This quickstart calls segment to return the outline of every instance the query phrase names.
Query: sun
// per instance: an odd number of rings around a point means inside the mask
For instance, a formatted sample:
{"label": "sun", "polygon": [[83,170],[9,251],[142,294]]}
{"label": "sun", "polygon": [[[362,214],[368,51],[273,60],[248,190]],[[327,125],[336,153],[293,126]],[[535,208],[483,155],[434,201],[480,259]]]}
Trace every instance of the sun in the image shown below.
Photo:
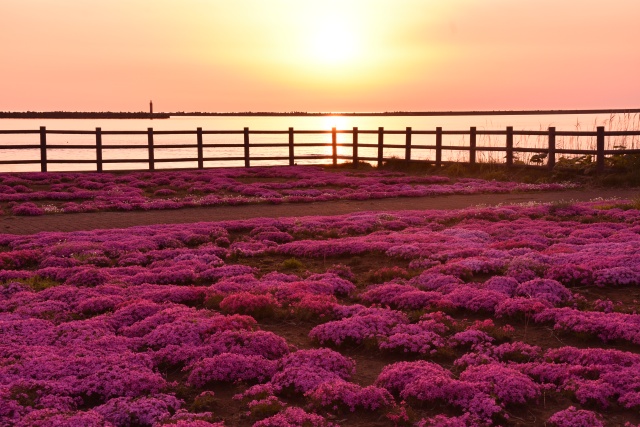
{"label": "sun", "polygon": [[356,34],[347,27],[336,22],[330,23],[325,22],[325,26],[314,31],[308,46],[308,54],[311,60],[317,64],[334,65],[343,65],[355,61],[358,51],[358,46]]}

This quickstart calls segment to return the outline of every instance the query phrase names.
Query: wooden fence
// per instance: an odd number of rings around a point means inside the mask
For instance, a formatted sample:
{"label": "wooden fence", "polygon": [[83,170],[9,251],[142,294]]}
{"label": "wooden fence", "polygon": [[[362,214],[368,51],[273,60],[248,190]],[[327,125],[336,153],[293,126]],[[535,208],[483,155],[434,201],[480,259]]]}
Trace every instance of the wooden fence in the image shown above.
{"label": "wooden fence", "polygon": [[[591,155],[595,157],[597,171],[603,171],[605,166],[605,156],[615,154],[640,154],[639,149],[625,149],[605,150],[605,138],[613,136],[640,136],[640,130],[630,131],[606,131],[604,127],[599,127],[594,131],[557,131],[554,126],[545,131],[514,130],[512,126],[502,130],[477,130],[475,126],[467,130],[443,130],[440,126],[433,130],[414,130],[408,126],[405,130],[386,130],[381,127],[376,130],[361,130],[355,127],[351,130],[295,130],[291,128],[285,131],[243,129],[235,131],[219,130],[206,131],[199,127],[194,131],[160,131],[149,128],[145,131],[104,131],[98,127],[95,131],[49,130],[41,126],[39,130],[0,130],[0,134],[39,134],[40,144],[0,145],[0,150],[40,150],[40,159],[33,160],[0,159],[0,165],[39,164],[42,172],[46,172],[49,164],[95,164],[98,172],[103,171],[104,164],[146,163],[149,170],[154,170],[157,163],[166,162],[197,162],[197,168],[204,168],[204,162],[244,161],[244,167],[250,167],[252,161],[287,161],[293,166],[297,160],[312,159],[327,159],[336,165],[339,159],[352,161],[356,167],[359,161],[376,162],[379,167],[388,158],[384,157],[384,148],[404,149],[404,162],[428,162],[440,167],[444,162],[442,156],[443,150],[468,151],[470,164],[477,164],[478,152],[505,152],[505,165],[513,166],[516,153],[533,153],[542,162],[546,158],[546,166],[551,169],[556,165],[557,155],[567,154],[576,155]],[[596,150],[555,148],[557,136],[582,137],[587,136],[596,137]],[[48,159],[48,151],[61,149],[95,150],[95,159]],[[95,144],[47,144],[48,134],[80,135],[94,135]],[[102,135],[147,135],[147,145],[102,144]],[[108,150],[127,150],[148,148],[148,156],[144,158],[103,159],[103,151]],[[529,136],[546,137],[548,143],[546,148],[514,147],[514,136]],[[154,135],[193,135],[196,143],[154,145]],[[243,157],[204,157],[204,148],[244,148]],[[196,149],[197,155],[192,158],[155,158],[156,150],[171,149]],[[288,147],[288,156],[251,157],[251,148],[265,148]],[[233,135],[243,135],[243,143],[203,143],[203,135]],[[294,135],[326,134],[331,136],[331,142],[295,144]],[[331,147],[331,155],[295,155],[295,148],[302,147]],[[250,142],[250,135],[268,135],[288,135],[288,141],[280,143]],[[477,142],[480,135],[504,136],[505,146],[479,146]],[[468,136],[469,146],[443,145],[443,135],[457,135]],[[435,144],[428,145],[412,143],[413,135],[435,135]],[[413,160],[414,153],[421,150],[435,150],[434,160]],[[385,144],[384,135],[405,135],[405,144]],[[377,143],[359,143],[358,136],[365,134],[377,134]],[[359,148],[377,148],[377,157],[359,155]],[[352,143],[337,143],[337,134],[352,134]],[[338,155],[338,147],[352,147],[352,155]]]}

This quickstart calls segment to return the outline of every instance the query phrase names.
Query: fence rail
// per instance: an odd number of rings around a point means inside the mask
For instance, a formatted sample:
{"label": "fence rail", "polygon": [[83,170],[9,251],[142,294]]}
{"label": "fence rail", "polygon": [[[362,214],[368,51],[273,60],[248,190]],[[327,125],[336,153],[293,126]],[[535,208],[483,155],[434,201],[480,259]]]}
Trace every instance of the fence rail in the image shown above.
{"label": "fence rail", "polygon": [[[95,164],[97,172],[102,172],[104,164],[146,163],[149,170],[154,170],[157,163],[197,162],[197,167],[203,169],[206,162],[244,161],[244,167],[250,167],[252,161],[288,161],[289,165],[294,165],[297,160],[308,160],[312,159],[331,160],[334,166],[341,160],[351,160],[357,168],[359,161],[377,162],[378,166],[390,158],[384,158],[384,148],[404,149],[404,162],[427,162],[439,167],[446,162],[442,158],[443,150],[469,152],[469,164],[476,164],[478,152],[505,152],[505,165],[512,166],[517,153],[537,153],[540,165],[545,157],[549,170],[555,167],[558,154],[593,155],[596,160],[596,170],[604,171],[606,156],[616,154],[640,154],[640,149],[605,150],[605,138],[615,136],[640,136],[640,130],[626,131],[606,131],[604,127],[599,127],[594,131],[557,131],[554,126],[545,131],[514,130],[511,126],[503,130],[479,130],[475,127],[465,130],[443,130],[440,126],[433,130],[413,130],[410,126],[403,130],[386,130],[381,127],[376,130],[363,130],[356,127],[348,130],[339,130],[335,128],[328,130],[251,130],[246,127],[242,130],[205,130],[198,128],[194,131],[187,130],[175,131],[156,130],[149,128],[145,131],[104,131],[99,127],[92,131],[66,130],[47,130],[45,126],[37,130],[0,130],[0,135],[15,134],[39,134],[39,144],[0,144],[0,150],[39,150],[40,158],[36,160],[0,159],[0,165],[40,164],[41,171],[46,172],[49,164]],[[596,137],[596,150],[556,148],[557,136],[580,137],[585,136]],[[94,144],[47,144],[47,135],[93,135],[96,139]],[[48,159],[49,150],[95,150],[95,159]],[[147,135],[147,145],[124,144],[104,144],[101,139],[105,135]],[[104,150],[145,149],[149,152],[146,158],[103,159]],[[547,148],[514,147],[514,136],[528,136],[547,137]],[[178,158],[155,158],[156,151],[170,148],[185,149],[196,149],[196,157]],[[155,135],[193,135],[195,142],[182,144],[154,144]],[[204,148],[243,148],[243,156],[204,157]],[[243,135],[243,143],[203,143],[203,135]],[[251,148],[277,148],[288,148],[288,156],[251,157]],[[330,142],[295,144],[295,135],[312,135],[325,134],[331,136]],[[331,147],[331,155],[296,155],[296,147]],[[286,142],[278,143],[250,142],[250,135],[288,135]],[[478,136],[505,136],[504,146],[478,146]],[[469,144],[465,146],[443,144],[444,135],[468,136]],[[415,160],[411,157],[417,150],[435,150],[434,160]],[[416,135],[435,135],[435,144],[415,144],[412,137]],[[384,135],[405,135],[405,144],[385,144]],[[359,135],[377,135],[377,143],[359,143]],[[374,148],[378,151],[375,157],[360,155],[359,148]],[[337,134],[352,134],[352,140],[348,143],[337,143]],[[338,147],[352,147],[352,155],[338,155]]]}

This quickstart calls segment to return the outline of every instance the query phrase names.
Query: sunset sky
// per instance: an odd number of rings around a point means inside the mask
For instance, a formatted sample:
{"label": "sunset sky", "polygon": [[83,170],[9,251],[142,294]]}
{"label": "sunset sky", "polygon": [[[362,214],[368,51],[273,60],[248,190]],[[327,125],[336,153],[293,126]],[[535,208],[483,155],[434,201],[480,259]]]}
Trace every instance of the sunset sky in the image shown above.
{"label": "sunset sky", "polygon": [[0,111],[143,111],[152,98],[156,111],[374,111],[558,109],[589,108],[640,108],[640,0],[147,0],[0,0]]}

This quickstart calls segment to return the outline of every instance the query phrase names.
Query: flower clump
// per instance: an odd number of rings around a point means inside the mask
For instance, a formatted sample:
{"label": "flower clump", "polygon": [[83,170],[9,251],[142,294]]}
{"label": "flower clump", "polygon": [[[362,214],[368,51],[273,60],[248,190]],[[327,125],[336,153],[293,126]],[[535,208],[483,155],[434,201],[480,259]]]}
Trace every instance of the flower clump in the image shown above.
{"label": "flower clump", "polygon": [[[414,176],[396,172],[376,172],[360,173],[328,171],[324,168],[311,166],[270,168],[189,170],[180,171],[130,172],[125,175],[106,173],[0,173],[0,202],[13,203],[10,212],[14,215],[42,215],[52,213],[94,212],[108,210],[143,210],[176,209],[185,207],[231,205],[254,203],[310,202],[336,200],[364,200],[374,198],[431,196],[441,194],[474,194],[478,193],[553,190],[567,188],[568,184],[530,184],[526,186],[513,182],[500,182],[477,179],[461,179],[454,182],[443,176]],[[277,241],[291,239],[277,230],[258,231],[262,238]],[[31,185],[46,189],[31,191]]]}
{"label": "flower clump", "polygon": [[[590,202],[570,206],[534,205],[442,211],[363,212],[333,217],[267,218],[211,223],[162,225],[69,233],[49,232],[32,235],[0,235],[0,424],[11,427],[60,425],[117,426],[326,425],[341,424],[343,419],[425,426],[483,426],[541,422],[559,426],[608,425],[624,420],[637,424],[640,405],[640,358],[635,348],[640,342],[640,318],[636,297],[640,267],[640,214],[632,203],[616,202],[605,210]],[[100,182],[84,179],[85,191],[100,190]],[[298,268],[283,268],[283,259],[300,259]],[[543,338],[553,332],[554,345]],[[156,179],[152,173],[137,184]],[[34,194],[16,190],[8,195]]]}

